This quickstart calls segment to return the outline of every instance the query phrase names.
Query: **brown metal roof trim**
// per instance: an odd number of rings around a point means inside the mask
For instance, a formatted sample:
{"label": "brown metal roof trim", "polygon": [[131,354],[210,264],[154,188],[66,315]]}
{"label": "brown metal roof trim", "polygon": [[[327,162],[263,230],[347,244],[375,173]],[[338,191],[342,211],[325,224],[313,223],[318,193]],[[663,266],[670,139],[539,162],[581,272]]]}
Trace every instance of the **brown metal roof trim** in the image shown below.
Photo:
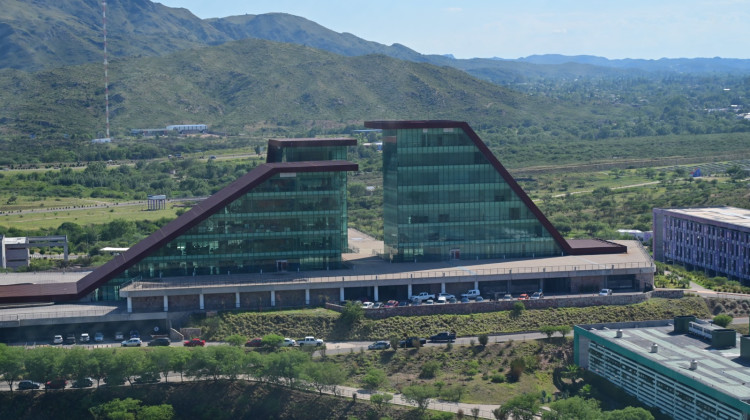
{"label": "brown metal roof trim", "polygon": [[[408,121],[366,121],[363,125],[367,128],[384,129],[409,129],[432,128],[458,128],[465,132],[512,189],[542,224],[565,253],[573,255],[585,255],[580,249],[574,249],[562,236],[509,173],[481,139],[467,123],[462,121],[440,120],[412,120]],[[627,252],[627,246],[623,251],[620,247],[602,246],[603,247],[584,248],[592,251],[587,254],[609,254]]]}
{"label": "brown metal roof trim", "polygon": [[[300,162],[268,163],[262,164],[207,199],[194,205],[190,210],[133,246],[127,251],[115,257],[75,283],[70,283],[64,288],[57,284],[35,284],[0,286],[0,303],[15,302],[35,302],[45,300],[69,300],[83,297],[136,263],[147,257],[150,253],[184,233],[222,208],[256,187],[269,178],[279,173],[358,171],[358,165],[347,161],[306,161]],[[69,290],[72,284],[76,285],[75,290]]]}
{"label": "brown metal roof trim", "polygon": [[589,255],[604,254],[627,253],[627,246],[600,239],[567,239],[566,241],[571,249],[570,255]]}

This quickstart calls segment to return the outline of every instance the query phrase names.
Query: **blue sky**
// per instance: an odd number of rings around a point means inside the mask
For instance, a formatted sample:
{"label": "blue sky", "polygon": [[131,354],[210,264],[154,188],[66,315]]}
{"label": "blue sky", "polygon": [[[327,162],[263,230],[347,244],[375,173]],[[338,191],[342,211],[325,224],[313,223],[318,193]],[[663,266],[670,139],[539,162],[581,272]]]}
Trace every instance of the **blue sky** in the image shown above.
{"label": "blue sky", "polygon": [[610,58],[644,58],[648,59],[694,57],[750,58],[750,0],[489,0],[380,0],[376,1],[282,0],[154,0],[167,6],[186,8],[200,18],[223,17],[235,15],[282,12],[304,17],[337,32],[348,32],[364,39],[388,45],[399,43],[425,54],[452,54],[458,58],[487,57],[517,58],[535,54],[595,55]]}

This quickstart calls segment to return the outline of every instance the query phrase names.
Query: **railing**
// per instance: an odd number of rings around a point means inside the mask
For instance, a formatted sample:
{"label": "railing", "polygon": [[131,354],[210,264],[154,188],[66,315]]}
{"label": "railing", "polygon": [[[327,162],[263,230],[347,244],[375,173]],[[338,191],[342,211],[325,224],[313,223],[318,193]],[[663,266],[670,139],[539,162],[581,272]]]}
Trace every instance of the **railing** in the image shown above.
{"label": "railing", "polygon": [[537,266],[487,269],[467,269],[448,270],[434,269],[430,271],[421,271],[358,275],[352,275],[348,273],[341,275],[307,277],[297,273],[286,273],[217,275],[209,279],[199,279],[195,277],[176,277],[150,281],[134,281],[127,287],[120,290],[138,290],[143,289],[180,288],[223,286],[233,286],[274,283],[349,283],[363,281],[409,280],[417,279],[470,278],[470,281],[478,280],[482,277],[499,276],[506,276],[507,278],[497,280],[512,280],[514,275],[612,270],[633,269],[645,269],[653,267],[652,263],[635,262],[610,264],[584,264],[541,267]]}
{"label": "railing", "polygon": [[101,316],[113,313],[126,313],[124,306],[114,308],[110,306],[109,307],[96,309],[74,310],[68,310],[44,311],[7,314],[0,314],[0,322],[9,322],[33,319],[48,319],[73,317]]}

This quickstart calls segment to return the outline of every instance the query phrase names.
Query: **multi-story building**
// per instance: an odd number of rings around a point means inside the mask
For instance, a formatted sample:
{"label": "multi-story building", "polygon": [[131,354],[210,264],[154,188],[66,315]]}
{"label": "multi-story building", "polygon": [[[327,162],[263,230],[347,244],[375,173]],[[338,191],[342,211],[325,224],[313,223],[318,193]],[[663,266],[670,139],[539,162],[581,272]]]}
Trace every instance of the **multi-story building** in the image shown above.
{"label": "multi-story building", "polygon": [[750,362],[750,336],[738,337],[735,331],[719,328],[690,316],[682,316],[672,320],[579,325],[574,328],[574,355],[576,364],[612,382],[647,405],[657,408],[677,420],[714,419],[747,420],[750,416],[750,377],[747,367]]}
{"label": "multi-story building", "polygon": [[731,207],[710,207],[708,208],[653,209],[653,254],[655,260],[668,263],[681,264],[693,269],[701,269],[714,276],[723,276],[741,281],[746,284],[750,281],[750,210]]}

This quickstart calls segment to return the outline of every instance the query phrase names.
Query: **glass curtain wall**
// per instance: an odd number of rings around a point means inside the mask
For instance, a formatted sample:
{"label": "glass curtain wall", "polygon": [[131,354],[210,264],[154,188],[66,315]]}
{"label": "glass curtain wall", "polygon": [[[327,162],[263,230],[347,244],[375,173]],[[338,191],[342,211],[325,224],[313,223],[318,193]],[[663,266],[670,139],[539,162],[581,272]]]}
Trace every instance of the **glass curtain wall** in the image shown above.
{"label": "glass curtain wall", "polygon": [[148,280],[179,276],[183,277],[285,271],[337,269],[341,267],[341,253],[347,249],[346,172],[300,172],[277,174],[245,195],[225,207],[145,259],[131,267],[119,278],[100,289],[100,296],[116,296],[120,284],[132,278]]}
{"label": "glass curtain wall", "polygon": [[561,250],[552,237],[463,130],[456,128],[419,128],[383,130],[384,224],[385,257],[394,261],[420,261],[424,260],[524,258],[559,255]]}

